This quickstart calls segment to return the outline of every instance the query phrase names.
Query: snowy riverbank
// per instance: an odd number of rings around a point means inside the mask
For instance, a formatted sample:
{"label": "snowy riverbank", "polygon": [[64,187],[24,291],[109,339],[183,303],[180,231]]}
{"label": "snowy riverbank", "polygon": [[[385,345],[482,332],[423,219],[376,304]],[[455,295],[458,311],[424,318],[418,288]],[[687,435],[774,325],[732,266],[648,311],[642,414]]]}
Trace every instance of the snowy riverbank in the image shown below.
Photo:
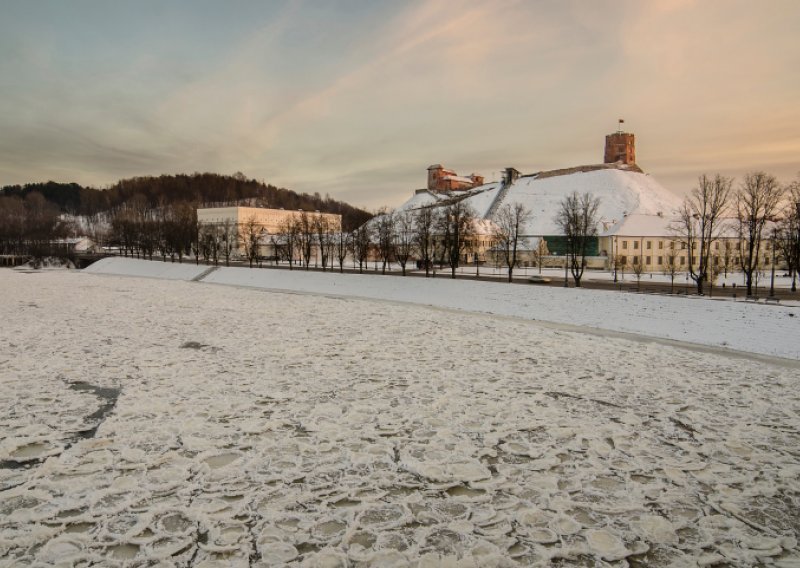
{"label": "snowy riverbank", "polygon": [[[281,270],[220,267],[207,274],[201,281],[209,283],[345,297],[385,300],[521,318],[639,335],[800,360],[800,307],[715,300],[706,298],[645,295],[594,290],[568,289],[461,280],[410,278]],[[85,272],[97,274],[114,274],[191,280],[208,271],[210,267],[116,258],[109,258],[92,265]]]}

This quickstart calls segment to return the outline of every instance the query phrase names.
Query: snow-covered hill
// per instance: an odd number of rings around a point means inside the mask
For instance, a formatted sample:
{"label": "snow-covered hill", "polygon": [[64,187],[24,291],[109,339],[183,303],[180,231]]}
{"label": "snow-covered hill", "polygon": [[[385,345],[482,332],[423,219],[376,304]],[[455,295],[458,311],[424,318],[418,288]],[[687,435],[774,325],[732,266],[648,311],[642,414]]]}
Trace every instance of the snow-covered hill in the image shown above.
{"label": "snow-covered hill", "polygon": [[540,172],[534,175],[521,177],[506,188],[498,182],[483,185],[467,192],[437,193],[425,192],[416,194],[397,209],[408,210],[447,202],[451,198],[467,195],[466,200],[481,218],[489,218],[505,204],[521,203],[533,212],[524,232],[530,235],[551,235],[560,233],[555,223],[555,216],[564,197],[574,192],[582,194],[587,192],[600,199],[599,220],[610,224],[621,219],[626,215],[635,214],[657,215],[661,213],[668,218],[681,204],[680,198],[666,189],[648,174],[611,165],[600,165],[550,172]]}

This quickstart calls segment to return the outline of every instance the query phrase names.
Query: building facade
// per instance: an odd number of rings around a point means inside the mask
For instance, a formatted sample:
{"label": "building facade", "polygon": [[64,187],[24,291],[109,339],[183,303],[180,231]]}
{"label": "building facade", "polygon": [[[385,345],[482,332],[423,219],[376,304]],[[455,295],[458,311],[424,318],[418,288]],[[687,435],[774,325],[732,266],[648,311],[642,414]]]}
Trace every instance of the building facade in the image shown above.
{"label": "building facade", "polygon": [[604,163],[621,163],[627,165],[636,165],[635,137],[633,133],[621,132],[616,132],[606,136],[605,142]]}
{"label": "building facade", "polygon": [[232,254],[234,258],[246,255],[245,247],[252,224],[257,229],[261,243],[259,255],[265,257],[274,256],[275,238],[284,233],[292,224],[296,224],[304,220],[311,223],[324,222],[327,231],[337,233],[342,231],[342,218],[340,214],[322,213],[318,211],[311,212],[268,208],[231,206],[225,207],[197,208],[198,227],[201,232],[211,229],[224,227],[229,228],[235,236],[235,242]]}
{"label": "building facade", "polygon": [[[602,256],[606,258],[606,268],[631,271],[637,268],[646,273],[684,273],[699,266],[697,242],[691,251],[688,241],[683,235],[676,218],[663,215],[652,215],[634,214],[627,217],[601,234],[599,241]],[[739,271],[745,244],[736,233],[734,220],[729,219],[726,228],[719,237],[712,241],[710,249],[710,266],[716,275]],[[759,245],[758,264],[760,270],[771,270],[774,258],[777,269],[783,266],[781,255],[769,231],[765,231]]]}

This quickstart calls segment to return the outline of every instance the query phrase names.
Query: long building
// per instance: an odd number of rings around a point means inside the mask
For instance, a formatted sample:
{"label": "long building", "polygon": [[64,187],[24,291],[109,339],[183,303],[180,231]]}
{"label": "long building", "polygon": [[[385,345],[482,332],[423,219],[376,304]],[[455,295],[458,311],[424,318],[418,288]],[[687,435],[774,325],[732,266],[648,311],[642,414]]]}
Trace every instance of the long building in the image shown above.
{"label": "long building", "polygon": [[197,215],[198,225],[201,231],[213,227],[232,227],[236,235],[236,241],[233,251],[232,256],[236,257],[245,256],[244,246],[250,223],[255,224],[260,233],[261,247],[260,256],[274,256],[274,240],[270,237],[276,237],[284,233],[290,224],[298,222],[305,216],[312,222],[316,220],[324,221],[327,225],[327,230],[331,232],[340,232],[342,225],[342,216],[338,214],[322,213],[318,211],[308,212],[300,210],[289,210],[254,207],[229,206],[225,207],[197,208]]}

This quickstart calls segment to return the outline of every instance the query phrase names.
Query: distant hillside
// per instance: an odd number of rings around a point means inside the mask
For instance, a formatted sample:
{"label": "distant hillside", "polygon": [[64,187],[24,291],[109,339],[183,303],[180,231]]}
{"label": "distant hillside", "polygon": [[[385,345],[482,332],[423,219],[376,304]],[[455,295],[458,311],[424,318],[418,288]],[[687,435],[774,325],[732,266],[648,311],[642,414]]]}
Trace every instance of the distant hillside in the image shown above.
{"label": "distant hillside", "polygon": [[64,213],[76,215],[92,215],[113,210],[132,198],[143,199],[152,207],[188,202],[198,206],[220,205],[247,202],[253,205],[276,208],[314,210],[342,214],[345,229],[354,228],[362,224],[372,216],[369,212],[331,198],[327,194],[324,198],[317,193],[312,195],[296,192],[247,178],[241,174],[230,176],[208,173],[138,177],[122,180],[107,189],[97,189],[73,183],[60,183],[52,182],[0,187],[0,196],[25,198],[32,193],[38,193]]}

